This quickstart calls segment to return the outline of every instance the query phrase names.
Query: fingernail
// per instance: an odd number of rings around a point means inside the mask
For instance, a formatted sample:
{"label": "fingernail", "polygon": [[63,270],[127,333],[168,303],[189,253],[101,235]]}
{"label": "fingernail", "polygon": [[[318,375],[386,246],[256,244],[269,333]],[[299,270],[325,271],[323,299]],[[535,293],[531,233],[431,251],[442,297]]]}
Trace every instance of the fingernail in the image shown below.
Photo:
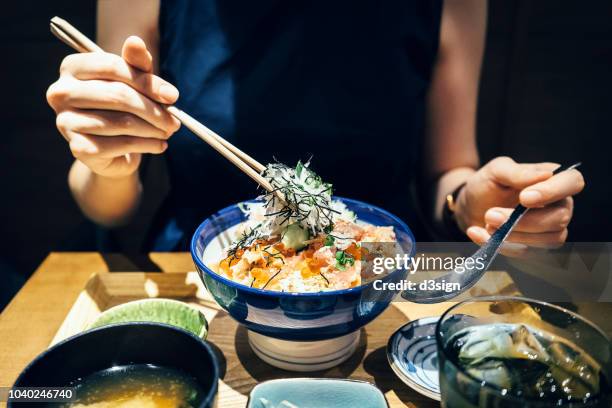
{"label": "fingernail", "polygon": [[502,224],[505,219],[505,215],[500,212],[496,210],[492,210],[487,213],[487,217],[488,221],[493,223],[496,224]]}
{"label": "fingernail", "polygon": [[167,102],[171,102],[169,103],[176,101],[179,95],[179,91],[173,86],[169,84],[165,83],[159,86],[158,94]]}
{"label": "fingernail", "polygon": [[162,144],[162,151],[165,151],[168,147],[168,143],[165,141],[163,141]]}
{"label": "fingernail", "polygon": [[523,204],[528,204],[526,205],[534,204],[538,202],[542,199],[542,195],[539,191],[533,190],[529,190],[522,192],[520,195],[520,199]]}

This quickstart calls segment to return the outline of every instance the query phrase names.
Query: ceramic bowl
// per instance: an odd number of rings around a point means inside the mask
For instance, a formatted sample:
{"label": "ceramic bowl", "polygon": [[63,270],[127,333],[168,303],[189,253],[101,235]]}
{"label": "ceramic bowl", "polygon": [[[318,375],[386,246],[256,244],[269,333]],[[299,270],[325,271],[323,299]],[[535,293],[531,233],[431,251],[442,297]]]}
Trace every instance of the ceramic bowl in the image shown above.
{"label": "ceramic bowl", "polygon": [[344,379],[314,378],[295,378],[265,381],[259,384],[251,391],[247,408],[289,407],[294,406],[302,408],[352,408],[356,407],[365,408],[388,408],[388,403],[380,390],[368,382]]}
{"label": "ceramic bowl", "polygon": [[[201,408],[215,407],[219,376],[219,365],[216,354],[207,343],[191,333],[169,325],[154,323],[135,322],[110,325],[80,333],[53,346],[36,357],[23,371],[15,382],[14,387],[65,387],[75,380],[114,366],[138,364],[151,364],[180,370],[194,377],[205,391],[205,395],[196,407]],[[40,406],[34,403],[9,403],[8,407],[17,407]]]}
{"label": "ceramic bowl", "polygon": [[[204,221],[195,232],[191,244],[191,252],[194,262],[204,284],[219,305],[229,313],[234,319],[251,331],[271,338],[294,341],[313,341],[337,338],[354,332],[370,322],[384,311],[395,296],[394,292],[374,290],[372,283],[349,289],[312,293],[292,293],[264,290],[249,287],[232,281],[212,271],[208,266],[221,260],[223,249],[229,245],[233,238],[233,230],[247,218],[240,208],[241,203],[223,209]],[[413,234],[407,225],[397,217],[382,209],[359,201],[344,198],[334,197],[346,205],[348,209],[354,212],[360,221],[378,226],[393,226],[399,244],[413,256],[415,251]],[[398,281],[404,279],[407,272],[403,270],[398,270],[385,276],[383,281]]]}
{"label": "ceramic bowl", "polygon": [[[256,289],[234,282],[214,272],[208,266],[216,263],[222,258],[224,249],[232,243],[237,227],[247,218],[240,208],[245,202],[225,208],[204,221],[192,237],[191,252],[194,262],[204,284],[219,305],[237,321],[248,329],[248,340],[255,354],[268,363],[280,368],[295,371],[315,371],[330,368],[348,359],[358,347],[361,327],[372,321],[386,309],[395,296],[395,292],[375,290],[372,283],[349,289],[314,293],[291,293]],[[335,197],[355,213],[360,221],[378,226],[393,226],[401,249],[410,256],[414,255],[414,237],[407,225],[395,216],[379,208],[359,201]],[[398,269],[380,279],[384,282],[398,282],[406,277],[407,271]]]}

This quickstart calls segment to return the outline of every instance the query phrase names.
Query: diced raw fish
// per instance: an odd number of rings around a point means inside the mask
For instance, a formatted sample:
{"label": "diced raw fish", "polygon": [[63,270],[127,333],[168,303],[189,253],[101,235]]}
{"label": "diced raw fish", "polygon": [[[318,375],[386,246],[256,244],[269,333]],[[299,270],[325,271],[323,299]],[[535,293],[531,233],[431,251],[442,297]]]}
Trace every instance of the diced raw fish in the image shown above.
{"label": "diced raw fish", "polygon": [[315,251],[312,258],[320,262],[325,265],[334,265],[336,260],[334,254],[331,250],[331,248],[327,246],[324,246]]}
{"label": "diced raw fish", "polygon": [[355,223],[344,221],[346,220],[338,220],[334,225],[333,231],[333,235],[342,238],[359,240],[364,232],[364,227]]}
{"label": "diced raw fish", "polygon": [[396,239],[393,227],[388,226],[386,227],[380,227],[368,225],[364,227],[364,233],[361,238],[362,242],[395,242]]}

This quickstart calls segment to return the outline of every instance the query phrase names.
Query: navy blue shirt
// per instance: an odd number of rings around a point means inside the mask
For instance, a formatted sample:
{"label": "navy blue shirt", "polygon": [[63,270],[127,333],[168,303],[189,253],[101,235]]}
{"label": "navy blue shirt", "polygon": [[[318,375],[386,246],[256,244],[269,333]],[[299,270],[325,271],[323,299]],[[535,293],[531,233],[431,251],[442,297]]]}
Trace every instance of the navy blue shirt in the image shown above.
{"label": "navy blue shirt", "polygon": [[[176,85],[180,92],[178,106],[263,163],[276,159],[289,164],[312,157],[312,168],[335,187],[335,194],[363,200],[383,207],[408,221],[415,212],[410,202],[409,183],[417,164],[424,124],[425,100],[438,47],[442,0],[367,0],[301,1],[266,0],[250,1],[224,0],[162,0],[160,14],[160,75]],[[162,250],[184,249],[196,226],[213,212],[238,201],[254,198],[258,193],[257,186],[225,159],[183,127],[171,139],[166,153],[172,190],[154,229],[153,249]]]}

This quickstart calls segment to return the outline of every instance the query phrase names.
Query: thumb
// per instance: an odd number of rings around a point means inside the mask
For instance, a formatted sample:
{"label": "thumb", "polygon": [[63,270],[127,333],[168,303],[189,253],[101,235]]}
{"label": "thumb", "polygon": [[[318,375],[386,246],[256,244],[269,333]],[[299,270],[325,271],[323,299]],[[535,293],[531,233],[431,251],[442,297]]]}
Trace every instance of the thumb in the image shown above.
{"label": "thumb", "polygon": [[151,53],[147,49],[145,42],[140,38],[136,36],[130,36],[125,41],[122,48],[122,58],[130,65],[144,72],[152,72],[153,68],[153,61]]}
{"label": "thumb", "polygon": [[521,189],[550,178],[553,174],[554,169],[559,165],[552,163],[517,163],[512,159],[508,157],[498,157],[490,162],[485,166],[488,172],[489,178],[493,181],[503,186],[517,189]]}

